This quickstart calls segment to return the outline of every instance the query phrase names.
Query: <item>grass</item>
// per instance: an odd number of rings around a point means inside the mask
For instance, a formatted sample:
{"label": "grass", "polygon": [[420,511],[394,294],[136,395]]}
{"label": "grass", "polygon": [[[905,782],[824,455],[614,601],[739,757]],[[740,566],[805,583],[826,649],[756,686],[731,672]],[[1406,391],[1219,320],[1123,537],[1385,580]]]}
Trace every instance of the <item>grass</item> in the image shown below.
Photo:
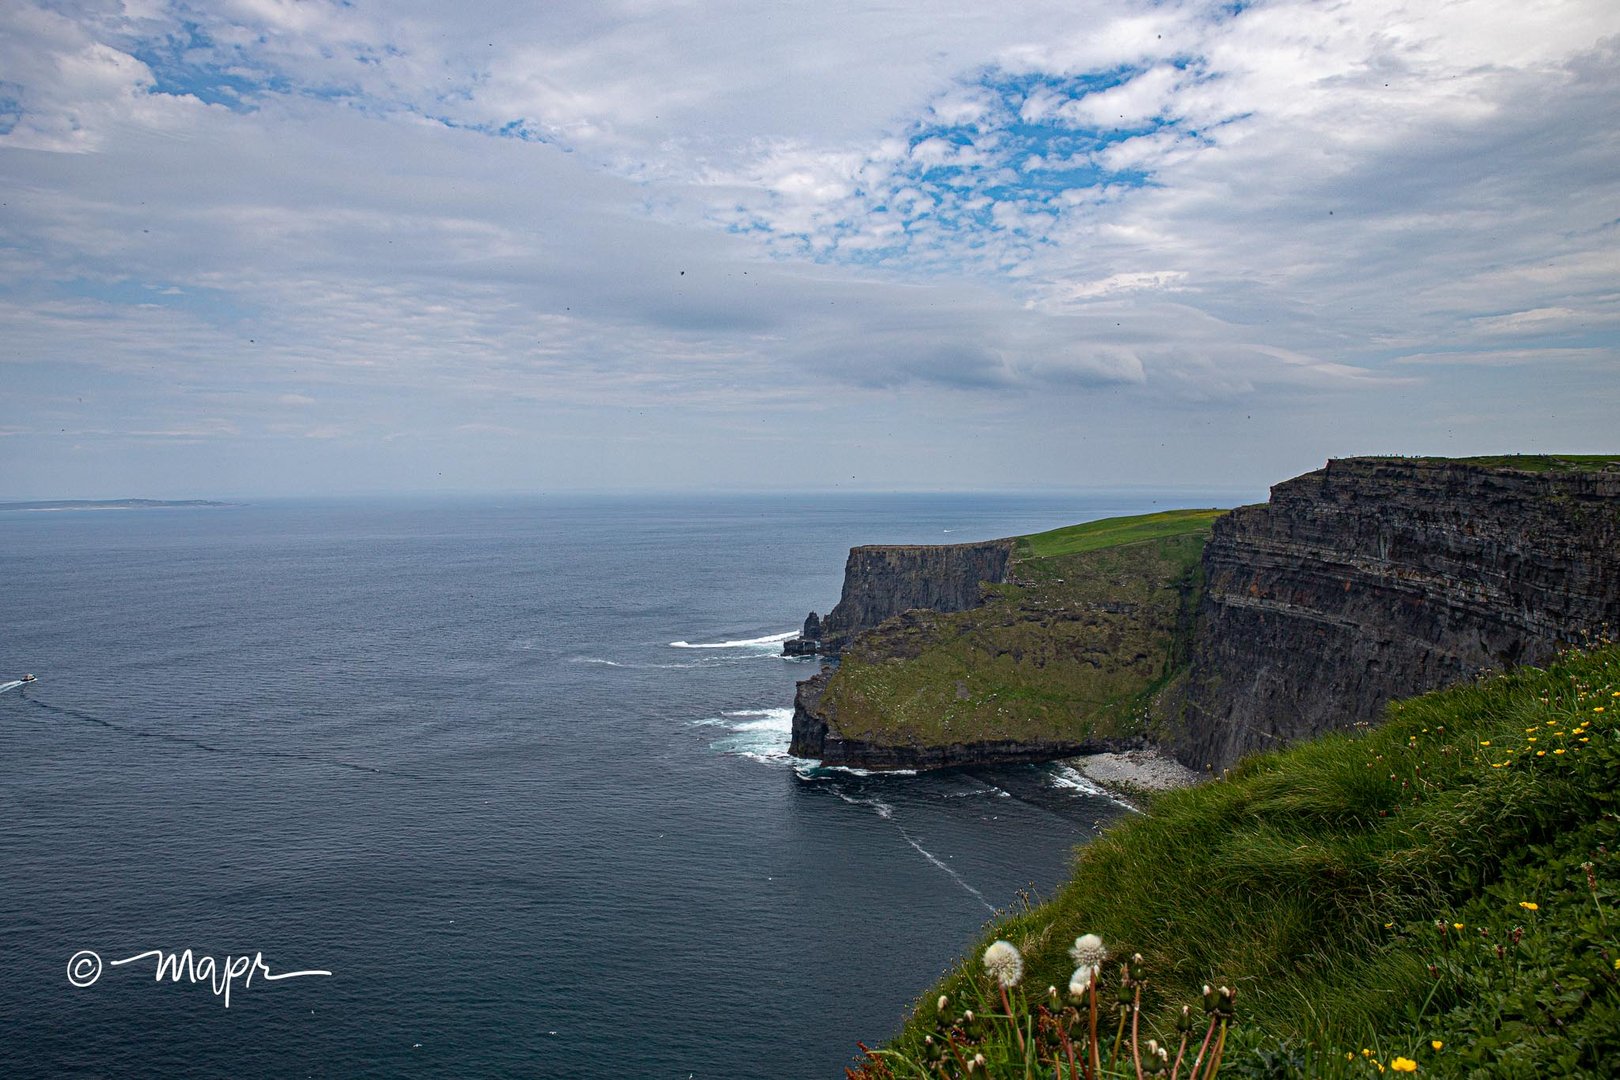
{"label": "grass", "polygon": [[1468,464],[1484,467],[1537,473],[1548,472],[1582,472],[1620,465],[1620,455],[1529,455],[1512,454],[1466,457],[1375,457],[1370,460],[1417,461]]}
{"label": "grass", "polygon": [[1227,511],[1217,509],[1190,509],[1169,511],[1146,515],[1099,520],[1025,536],[1019,539],[1018,552],[1021,557],[1039,559],[1090,551],[1170,537],[1199,534],[1206,535],[1213,521]]}
{"label": "grass", "polygon": [[1153,695],[1183,667],[1200,583],[1200,554],[1217,511],[1175,511],[1141,517],[1110,519],[1023,538],[1013,558],[1013,583],[993,586],[986,604],[962,613],[908,613],[867,632],[846,648],[822,700],[840,736],[886,745],[935,745],[1001,739],[1082,742],[1141,734]]}
{"label": "grass", "polygon": [[[1179,1004],[1198,1001],[1206,981],[1237,989],[1237,1020],[1220,1074],[1241,1077],[1376,1077],[1401,1055],[1425,1075],[1453,1077],[1613,1076],[1620,1066],[1620,647],[1568,654],[1546,670],[1530,669],[1391,705],[1384,725],[1362,732],[1336,733],[1283,751],[1247,759],[1221,781],[1155,798],[1148,814],[1124,822],[1079,851],[1073,877],[1048,903],[1005,916],[987,934],[1017,945],[1027,962],[1026,989],[1038,1001],[1048,984],[1066,988],[1072,964],[1065,950],[1079,933],[1099,933],[1116,956],[1142,953],[1143,1033],[1174,1045]],[[934,1000],[983,1000],[985,975],[966,961],[926,996],[883,1060],[895,1075],[939,1075],[906,1068],[926,1059],[924,1039],[943,1028]],[[1023,1065],[991,1024],[988,1076],[1024,1076]]]}

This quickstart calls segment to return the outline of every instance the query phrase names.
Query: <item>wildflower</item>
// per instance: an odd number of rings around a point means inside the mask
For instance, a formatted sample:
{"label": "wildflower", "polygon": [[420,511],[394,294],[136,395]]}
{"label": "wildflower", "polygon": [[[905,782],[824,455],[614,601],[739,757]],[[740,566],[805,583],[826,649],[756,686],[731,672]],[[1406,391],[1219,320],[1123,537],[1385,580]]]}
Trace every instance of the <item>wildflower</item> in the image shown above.
{"label": "wildflower", "polygon": [[1547,754],[1544,750],[1539,750],[1535,753],[1537,757],[1544,756]]}
{"label": "wildflower", "polygon": [[1465,924],[1461,922],[1453,923],[1453,928],[1460,931],[1465,928]]}
{"label": "wildflower", "polygon": [[986,971],[995,978],[1002,987],[1016,986],[1023,976],[1024,962],[1019,950],[1009,942],[997,939],[984,953],[983,962]]}
{"label": "wildflower", "polygon": [[1562,748],[1554,750],[1555,757],[1557,755],[1563,755],[1566,751]]}
{"label": "wildflower", "polygon": [[1086,934],[1077,938],[1069,953],[1076,963],[1081,966],[1099,967],[1107,957],[1108,953],[1100,937],[1094,934]]}
{"label": "wildflower", "polygon": [[1431,1045],[1434,1050],[1438,1051],[1442,1049],[1444,1045],[1443,1041],[1439,1040],[1432,1040]]}
{"label": "wildflower", "polygon": [[1393,1071],[1410,1073],[1417,1071],[1417,1064],[1413,1059],[1397,1056],[1391,1062],[1390,1067]]}
{"label": "wildflower", "polygon": [[1620,972],[1620,958],[1617,958],[1614,962],[1614,969]]}
{"label": "wildflower", "polygon": [[1394,927],[1395,923],[1393,922],[1388,922],[1384,924],[1384,929],[1390,929]]}
{"label": "wildflower", "polygon": [[1479,746],[1485,747],[1489,747],[1491,744],[1490,740],[1483,740],[1479,742]]}
{"label": "wildflower", "polygon": [[941,995],[938,1000],[937,1007],[938,1011],[944,1012],[948,1004],[948,997],[945,995]]}
{"label": "wildflower", "polygon": [[1593,707],[1593,713],[1602,713],[1605,711],[1605,707],[1601,706]]}
{"label": "wildflower", "polygon": [[1520,901],[1519,906],[1525,910],[1534,911],[1539,910],[1539,906],[1536,902]]}
{"label": "wildflower", "polygon": [[1096,967],[1089,965],[1082,965],[1077,967],[1071,976],[1068,989],[1071,996],[1077,999],[1082,997],[1090,988],[1098,972]]}

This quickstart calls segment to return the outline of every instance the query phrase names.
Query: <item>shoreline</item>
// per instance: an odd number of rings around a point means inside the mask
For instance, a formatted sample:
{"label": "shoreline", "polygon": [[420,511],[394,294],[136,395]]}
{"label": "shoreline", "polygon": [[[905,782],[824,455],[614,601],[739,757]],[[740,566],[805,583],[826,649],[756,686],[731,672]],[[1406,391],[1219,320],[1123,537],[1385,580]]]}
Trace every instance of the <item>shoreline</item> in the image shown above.
{"label": "shoreline", "polygon": [[1061,763],[1073,769],[1088,780],[1112,794],[1131,800],[1153,795],[1161,792],[1194,786],[1210,778],[1183,765],[1172,757],[1154,748],[1099,753],[1063,759]]}

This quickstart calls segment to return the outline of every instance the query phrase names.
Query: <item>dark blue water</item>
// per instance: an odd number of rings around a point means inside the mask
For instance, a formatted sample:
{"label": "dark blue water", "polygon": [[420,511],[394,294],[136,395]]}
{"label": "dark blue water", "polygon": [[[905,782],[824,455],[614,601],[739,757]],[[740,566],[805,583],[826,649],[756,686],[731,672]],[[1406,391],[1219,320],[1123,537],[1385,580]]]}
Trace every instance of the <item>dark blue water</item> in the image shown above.
{"label": "dark blue water", "polygon": [[[292,1076],[823,1077],[839,1075],[859,1039],[882,1040],[912,1001],[1022,888],[1049,889],[1062,878],[1071,849],[1124,810],[1046,766],[894,778],[813,772],[785,756],[793,682],[814,672],[813,662],[782,659],[774,641],[697,648],[776,637],[837,599],[845,550],[854,543],[973,540],[1202,500],[1143,495],[1044,499],[960,496],[310,503],[144,511],[0,513],[0,681],[31,670],[41,681],[0,692],[0,1073],[10,1076]],[[228,1007],[205,983],[154,981],[154,960],[110,964],[152,948],[218,958],[261,954],[271,972],[328,969],[332,975],[235,983]],[[82,949],[102,957],[101,977],[82,989],[68,982],[68,958]]]}

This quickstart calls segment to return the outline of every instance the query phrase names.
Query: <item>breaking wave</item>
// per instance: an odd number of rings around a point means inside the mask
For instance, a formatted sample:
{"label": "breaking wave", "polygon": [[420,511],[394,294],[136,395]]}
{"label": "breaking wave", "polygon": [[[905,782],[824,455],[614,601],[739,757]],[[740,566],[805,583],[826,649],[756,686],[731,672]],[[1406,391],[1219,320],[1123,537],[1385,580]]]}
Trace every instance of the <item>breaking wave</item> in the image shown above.
{"label": "breaking wave", "polygon": [[713,649],[754,648],[778,644],[798,635],[796,630],[789,631],[757,638],[703,643],[693,643],[682,640],[669,643],[670,647],[686,649]]}

